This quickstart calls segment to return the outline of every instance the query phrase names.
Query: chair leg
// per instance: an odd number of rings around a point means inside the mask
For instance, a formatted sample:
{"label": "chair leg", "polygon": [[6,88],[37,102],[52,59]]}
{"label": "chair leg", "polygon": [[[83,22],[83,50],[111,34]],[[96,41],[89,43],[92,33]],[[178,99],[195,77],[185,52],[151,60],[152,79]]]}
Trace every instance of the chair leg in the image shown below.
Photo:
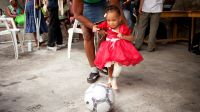
{"label": "chair leg", "polygon": [[40,38],[39,29],[40,31],[39,26],[40,28],[39,24],[39,20],[37,19],[36,19],[36,32],[37,44],[37,49],[39,49],[39,42]]}
{"label": "chair leg", "polygon": [[68,31],[69,36],[68,37],[68,58],[70,59],[71,46],[72,42],[73,35],[73,31],[74,30],[70,29]]}
{"label": "chair leg", "polygon": [[12,35],[11,36],[13,41],[13,45],[15,54],[15,59],[18,59],[18,47],[17,43],[16,32],[14,31],[12,31]]}
{"label": "chair leg", "polygon": [[20,45],[22,53],[24,53],[24,35],[25,37],[24,32],[23,30],[19,30],[21,31],[17,34],[20,34],[18,36],[20,43]]}

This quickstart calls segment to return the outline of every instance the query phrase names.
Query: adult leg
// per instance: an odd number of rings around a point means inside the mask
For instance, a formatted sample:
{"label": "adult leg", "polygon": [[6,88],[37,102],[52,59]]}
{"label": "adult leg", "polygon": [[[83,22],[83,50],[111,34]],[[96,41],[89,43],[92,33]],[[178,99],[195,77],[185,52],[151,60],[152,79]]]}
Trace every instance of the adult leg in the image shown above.
{"label": "adult leg", "polygon": [[[82,25],[83,34],[84,40],[84,44],[86,55],[88,59],[91,69],[92,69],[90,74],[88,78],[87,79],[88,82],[91,83],[95,82],[98,79],[99,75],[98,69],[95,67],[94,63],[95,55],[94,38],[94,34],[91,29],[88,28]],[[105,18],[103,17],[106,4],[106,0],[105,2],[104,0],[100,2],[95,4],[90,4],[84,3],[84,6],[83,15],[88,18],[91,22],[95,23],[103,20]]]}
{"label": "adult leg", "polygon": [[156,46],[156,37],[157,31],[159,24],[160,17],[160,13],[152,13],[150,17],[150,30],[148,42],[148,49],[146,49],[150,52],[155,50]]}
{"label": "adult leg", "polygon": [[41,17],[40,26],[40,35],[44,35],[41,37],[43,38],[39,40],[39,45],[42,45],[44,43],[46,42],[44,41],[48,40],[46,38],[47,36],[46,35],[48,32],[48,28],[46,23],[46,19],[44,17],[43,13],[41,13]]}
{"label": "adult leg", "polygon": [[89,29],[86,27],[82,25],[81,27],[83,32],[84,44],[85,52],[89,63],[91,68],[91,72],[88,78],[87,79],[88,83],[93,83],[98,79],[99,75],[98,69],[96,68],[94,63],[95,55],[94,39],[94,34],[91,29]]}
{"label": "adult leg", "polygon": [[54,32],[55,28],[54,27],[55,21],[56,21],[54,17],[54,9],[52,8],[48,8],[49,16],[49,25],[48,29],[49,27],[48,32],[48,46],[50,47],[54,47],[55,45],[55,40],[56,42],[55,36],[56,34]]}
{"label": "adult leg", "polygon": [[94,41],[94,34],[91,30],[84,26],[81,26],[83,33],[84,42],[84,46],[87,58],[88,58],[89,63],[91,67],[94,67],[95,66],[93,60],[94,62],[95,56]]}
{"label": "adult leg", "polygon": [[126,9],[123,10],[124,14],[124,15],[128,23],[129,28],[133,29],[133,24],[131,16],[130,10]]}
{"label": "adult leg", "polygon": [[58,45],[62,45],[63,43],[63,39],[61,30],[60,26],[60,22],[58,12],[58,8],[56,8],[55,15],[56,22],[55,23],[56,32],[55,33],[57,34],[56,39],[56,44]]}
{"label": "adult leg", "polygon": [[48,35],[49,39],[48,42],[48,46],[53,47],[55,46],[55,43],[59,45],[62,44],[63,40],[62,39],[62,35],[60,27],[60,24],[58,16],[58,8],[50,8],[48,9],[49,11],[49,28]]}
{"label": "adult leg", "polygon": [[137,28],[138,34],[139,35],[136,35],[135,43],[135,47],[138,49],[141,49],[141,47],[143,43],[145,34],[146,28],[148,24],[149,17],[149,13],[147,13],[143,12],[139,17],[138,30]]}
{"label": "adult leg", "polygon": [[35,43],[34,47],[37,47],[38,45],[38,40],[36,34],[36,32],[33,32],[33,36],[34,36]]}

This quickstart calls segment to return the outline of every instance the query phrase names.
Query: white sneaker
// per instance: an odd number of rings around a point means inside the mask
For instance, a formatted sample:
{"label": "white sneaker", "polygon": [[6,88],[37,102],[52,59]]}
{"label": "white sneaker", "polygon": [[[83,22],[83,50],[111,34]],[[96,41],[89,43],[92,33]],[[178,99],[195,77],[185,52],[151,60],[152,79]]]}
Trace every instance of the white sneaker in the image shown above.
{"label": "white sneaker", "polygon": [[52,47],[47,46],[47,50],[57,51],[57,47],[56,46]]}
{"label": "white sneaker", "polygon": [[67,46],[65,45],[67,44],[60,44],[62,45],[57,45],[57,50],[59,50]]}

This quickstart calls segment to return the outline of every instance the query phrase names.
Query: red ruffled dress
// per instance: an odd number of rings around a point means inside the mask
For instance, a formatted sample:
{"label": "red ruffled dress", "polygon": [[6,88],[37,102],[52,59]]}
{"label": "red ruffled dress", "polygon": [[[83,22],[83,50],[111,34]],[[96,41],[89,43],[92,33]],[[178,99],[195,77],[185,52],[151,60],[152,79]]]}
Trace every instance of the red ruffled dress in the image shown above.
{"label": "red ruffled dress", "polygon": [[[141,55],[133,45],[131,42],[123,39],[118,38],[117,35],[119,33],[117,33],[112,29],[109,27],[106,21],[105,21],[100,24],[97,26],[101,29],[103,29],[107,30],[108,35],[107,33],[106,41],[104,41],[101,43],[99,48],[96,54],[96,57],[94,63],[99,69],[102,69],[104,67],[108,67],[107,65],[110,63],[117,62],[121,65],[129,66],[130,65],[134,65],[140,63],[143,59],[143,57]],[[131,34],[131,30],[124,24],[121,24],[118,31],[124,35],[129,35]]]}

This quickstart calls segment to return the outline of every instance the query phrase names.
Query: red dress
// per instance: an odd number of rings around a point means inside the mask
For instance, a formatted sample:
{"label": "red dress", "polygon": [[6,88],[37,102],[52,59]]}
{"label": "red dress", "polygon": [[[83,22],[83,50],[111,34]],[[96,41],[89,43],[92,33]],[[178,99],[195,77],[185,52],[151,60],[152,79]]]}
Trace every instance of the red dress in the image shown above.
{"label": "red dress", "polygon": [[[100,24],[97,26],[101,29],[103,29],[107,30],[108,35],[107,33],[106,41],[104,41],[101,43],[99,48],[96,54],[96,57],[94,63],[99,69],[102,69],[108,63],[113,62],[117,62],[121,65],[127,65],[125,66],[134,65],[140,63],[143,59],[143,57],[141,55],[133,45],[131,42],[123,39],[118,38],[117,35],[119,33],[114,32],[110,27],[109,29],[107,22],[105,21]],[[124,24],[121,24],[119,28],[119,32],[123,34],[124,35],[129,35],[131,34],[131,30]]]}

